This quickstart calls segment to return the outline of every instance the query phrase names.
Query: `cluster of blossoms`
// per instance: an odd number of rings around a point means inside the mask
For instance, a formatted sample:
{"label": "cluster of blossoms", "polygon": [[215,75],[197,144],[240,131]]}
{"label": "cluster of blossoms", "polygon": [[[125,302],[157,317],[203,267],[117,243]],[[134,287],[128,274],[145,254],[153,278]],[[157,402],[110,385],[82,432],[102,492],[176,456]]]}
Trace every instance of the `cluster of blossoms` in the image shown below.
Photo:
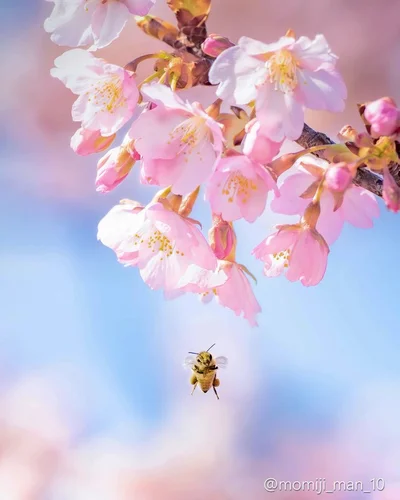
{"label": "cluster of blossoms", "polygon": [[[352,183],[360,167],[383,174],[383,197],[390,210],[400,210],[400,190],[389,169],[390,162],[398,162],[396,141],[400,128],[400,112],[393,100],[385,98],[359,107],[368,133],[360,133],[347,126],[340,133],[344,144],[315,146],[296,153],[279,155],[284,142],[298,140],[303,132],[305,109],[339,112],[345,108],[346,88],[336,68],[337,59],[323,35],[297,38],[291,30],[274,43],[268,44],[243,36],[236,45],[223,37],[212,35],[204,40],[200,50],[207,63],[207,81],[216,86],[216,99],[206,110],[197,102],[184,101],[177,93],[200,82],[195,63],[186,61],[182,52],[152,54],[139,57],[122,68],[93,55],[95,50],[107,45],[119,35],[130,14],[135,14],[138,26],[160,23],[156,18],[145,16],[154,2],[150,0],[53,0],[56,6],[44,26],[57,44],[77,47],[90,45],[89,49],[73,48],[56,59],[52,75],[62,81],[78,97],[72,108],[72,119],[81,124],[70,143],[76,154],[85,155],[108,150],[98,162],[96,188],[100,193],[109,192],[125,179],[135,164],[140,163],[140,183],[159,186],[161,190],[148,205],[142,206],[135,201],[124,200],[104,217],[98,228],[98,239],[113,250],[121,264],[137,267],[144,281],[153,289],[162,289],[167,298],[193,292],[206,301],[214,297],[222,305],[245,317],[253,326],[261,309],[254,295],[249,279],[254,277],[246,267],[236,261],[237,238],[232,223],[242,218],[251,224],[264,213],[269,196],[273,213],[299,216],[297,224],[280,225],[254,249],[253,256],[264,263],[264,274],[270,278],[285,273],[286,279],[308,286],[319,284],[325,274],[330,245],[338,238],[345,222],[368,229],[379,212],[377,200],[371,192]],[[196,220],[189,217],[202,188],[211,210],[213,223],[206,240]],[[138,63],[152,57],[157,58],[155,73],[138,85],[135,73]],[[109,150],[119,129],[128,126],[123,143]],[[230,108],[222,113],[222,105]],[[130,124],[134,114],[139,116]]]}

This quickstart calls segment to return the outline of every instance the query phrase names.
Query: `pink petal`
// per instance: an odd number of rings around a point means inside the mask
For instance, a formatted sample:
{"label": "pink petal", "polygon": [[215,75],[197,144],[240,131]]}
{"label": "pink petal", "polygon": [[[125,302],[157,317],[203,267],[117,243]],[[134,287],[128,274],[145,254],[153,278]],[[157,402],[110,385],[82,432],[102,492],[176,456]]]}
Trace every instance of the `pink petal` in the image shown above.
{"label": "pink petal", "polygon": [[223,269],[228,276],[227,282],[221,286],[217,288],[217,300],[221,305],[234,311],[237,316],[243,315],[244,318],[248,320],[251,326],[257,326],[256,315],[261,312],[261,308],[256,299],[252,288],[247,278],[244,273],[236,263],[226,263]]}
{"label": "pink petal", "polygon": [[128,9],[131,14],[134,14],[139,16],[143,16],[147,15],[150,10],[155,3],[156,0],[123,0]]}
{"label": "pink petal", "polygon": [[181,154],[174,158],[170,159],[149,159],[143,158],[142,168],[144,176],[152,179],[157,184],[161,186],[167,186],[172,185],[172,193],[185,195],[191,192],[204,182],[205,182],[211,173],[216,159],[216,155],[214,150],[212,144],[204,140],[196,145],[185,154]]}
{"label": "pink petal", "polygon": [[186,117],[181,110],[168,110],[161,105],[149,111],[143,112],[133,123],[128,134],[135,139],[135,148],[142,157],[146,158],[158,158],[171,159],[175,158],[181,148],[181,143],[179,137],[171,141],[171,134],[174,129],[179,126]]}
{"label": "pink petal", "polygon": [[328,64],[334,66],[338,58],[332,52],[325,38],[322,34],[319,34],[312,40],[304,36],[300,37],[293,45],[292,50],[296,58],[300,63],[300,67],[313,71],[319,70],[321,66]]}
{"label": "pink petal", "polygon": [[332,194],[328,192],[323,192],[321,199],[321,212],[317,224],[316,229],[324,238],[329,245],[335,242],[339,236],[343,228],[344,222],[344,216],[341,207],[335,212],[333,211],[334,205],[334,200]]}
{"label": "pink petal", "polygon": [[299,236],[292,249],[290,260],[290,264],[286,276],[289,281],[296,281],[300,280],[304,286],[312,286],[318,284],[322,279],[326,271],[328,251],[313,237],[310,231],[302,231]]}
{"label": "pink petal", "polygon": [[302,214],[311,200],[300,198],[300,196],[315,180],[313,176],[308,173],[299,172],[288,176],[283,182],[279,189],[280,196],[274,198],[271,202],[271,209],[273,212],[288,215]]}
{"label": "pink petal", "polygon": [[346,221],[355,226],[361,228],[371,228],[373,225],[373,218],[378,217],[380,212],[378,203],[375,196],[368,191],[359,187],[353,186],[346,191],[342,207],[343,213]]}
{"label": "pink petal", "polygon": [[298,237],[298,231],[294,230],[279,230],[269,236],[264,240],[254,249],[252,253],[255,257],[257,259],[264,261],[269,254],[273,254],[281,252],[291,248],[296,241]]}
{"label": "pink petal", "polygon": [[315,72],[310,72],[306,70],[302,71],[298,71],[299,75],[299,86],[296,90],[296,97],[303,102],[306,107],[310,109],[321,110],[325,110],[333,112],[340,112],[344,110],[345,105],[344,100],[348,94],[344,83],[339,74],[333,71],[329,72],[323,69]]}
{"label": "pink petal", "polygon": [[270,82],[267,82],[258,88],[258,97],[256,103],[256,108],[257,116],[263,128],[265,135],[275,142],[281,142],[286,138],[296,140],[301,134],[304,123],[304,114],[302,105],[293,98],[292,94],[285,94],[279,90],[275,90]]}
{"label": "pink petal", "polygon": [[173,92],[171,88],[159,83],[155,83],[151,84],[147,84],[143,85],[141,89],[141,93],[151,101],[159,105],[163,105],[167,108],[174,110],[179,110],[187,112],[191,111],[190,107],[184,103],[180,97],[174,92]]}
{"label": "pink petal", "polygon": [[122,2],[107,2],[99,4],[92,17],[92,29],[94,37],[95,46],[98,48],[102,48],[108,45],[119,36],[130,16],[129,10],[127,8]]}
{"label": "pink petal", "polygon": [[196,265],[191,264],[183,276],[179,280],[178,286],[183,288],[185,292],[199,293],[203,293],[206,291],[222,285],[227,281],[228,277],[223,270],[211,271],[200,267]]}
{"label": "pink petal", "polygon": [[242,36],[238,42],[238,46],[250,56],[262,55],[264,54],[273,52],[292,46],[295,41],[295,39],[291,37],[282,37],[276,42],[269,44],[267,44],[245,36]]}
{"label": "pink petal", "polygon": [[249,56],[238,46],[227,49],[220,54],[211,67],[209,74],[209,82],[215,84],[219,84],[217,91],[217,96],[225,100],[230,100],[237,104],[246,104],[255,99],[257,94],[256,85],[261,82],[266,75],[266,70],[263,62]]}
{"label": "pink petal", "polygon": [[242,150],[244,154],[251,157],[255,161],[261,164],[266,164],[271,162],[274,157],[278,154],[282,143],[280,142],[272,142],[263,132],[261,124],[258,120],[254,120],[253,123],[249,122],[246,128],[246,135],[242,144]]}
{"label": "pink petal", "polygon": [[75,47],[87,45],[91,43],[93,39],[91,24],[91,18],[96,6],[95,4],[88,4],[88,10],[87,12],[82,4],[82,0],[56,0],[54,9],[49,18],[45,19],[44,27],[45,31],[52,34],[51,39],[54,43],[71,47]]}

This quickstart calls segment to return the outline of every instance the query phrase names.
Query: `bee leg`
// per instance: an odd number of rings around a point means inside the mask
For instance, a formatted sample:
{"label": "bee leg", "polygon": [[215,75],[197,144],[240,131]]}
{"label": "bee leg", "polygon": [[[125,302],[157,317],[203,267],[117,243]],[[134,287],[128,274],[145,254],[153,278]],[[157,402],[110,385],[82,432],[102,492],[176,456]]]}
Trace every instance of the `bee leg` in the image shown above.
{"label": "bee leg", "polygon": [[194,390],[195,390],[197,386],[197,382],[196,382],[193,387],[193,389],[191,393],[192,396],[194,392]]}
{"label": "bee leg", "polygon": [[217,388],[220,384],[220,380],[215,377],[213,383],[213,389],[215,393],[218,400],[219,400],[219,398],[218,394],[216,390],[216,386]]}
{"label": "bee leg", "polygon": [[193,393],[197,385],[197,378],[195,374],[192,374],[191,378],[190,379],[190,383],[194,386],[191,394],[193,395]]}

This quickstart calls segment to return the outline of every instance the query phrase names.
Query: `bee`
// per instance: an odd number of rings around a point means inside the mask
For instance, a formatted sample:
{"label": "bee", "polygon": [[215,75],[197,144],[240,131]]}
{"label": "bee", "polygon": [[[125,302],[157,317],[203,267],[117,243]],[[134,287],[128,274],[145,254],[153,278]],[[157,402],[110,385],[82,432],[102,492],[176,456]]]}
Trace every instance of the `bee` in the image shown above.
{"label": "bee", "polygon": [[223,356],[215,358],[209,352],[211,348],[215,346],[214,343],[207,351],[203,351],[199,353],[189,352],[192,356],[186,357],[184,364],[185,367],[190,367],[193,372],[190,379],[190,383],[194,386],[191,395],[199,384],[201,389],[205,394],[212,386],[218,400],[219,398],[216,388],[221,384],[216,374],[216,370],[220,367],[225,368],[229,359]]}

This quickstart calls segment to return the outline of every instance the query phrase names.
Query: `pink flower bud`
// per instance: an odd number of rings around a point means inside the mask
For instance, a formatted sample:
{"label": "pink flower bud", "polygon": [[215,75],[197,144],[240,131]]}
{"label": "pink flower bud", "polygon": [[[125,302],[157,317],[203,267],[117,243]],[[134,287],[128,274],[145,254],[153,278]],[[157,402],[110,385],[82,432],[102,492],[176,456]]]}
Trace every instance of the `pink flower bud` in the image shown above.
{"label": "pink flower bud", "polygon": [[235,45],[227,38],[216,34],[210,34],[207,38],[202,45],[202,49],[205,54],[211,57],[215,58],[225,50]]}
{"label": "pink flower bud", "polygon": [[116,136],[116,134],[106,137],[101,136],[100,131],[94,131],[81,128],[76,131],[76,133],[72,136],[70,144],[73,151],[79,155],[84,156],[91,154],[96,153],[102,152],[110,146],[114,140]]}
{"label": "pink flower bud", "polygon": [[232,224],[228,222],[223,220],[220,216],[214,214],[213,219],[213,225],[209,231],[208,234],[211,248],[213,249],[214,253],[219,260],[225,260],[230,254],[235,252],[236,244],[236,236]]}
{"label": "pink flower bud", "polygon": [[325,176],[325,186],[330,190],[336,192],[343,192],[349,187],[351,183],[353,178],[353,174],[348,166],[345,162],[341,162],[336,164],[332,164],[327,170]]}
{"label": "pink flower bud", "polygon": [[137,152],[126,145],[122,145],[122,146],[114,148],[107,152],[99,161],[97,166],[96,187],[96,191],[104,193],[109,192],[122,182],[129,173],[138,158]]}
{"label": "pink flower bud", "polygon": [[384,168],[383,185],[383,189],[382,196],[388,209],[391,211],[396,213],[400,211],[400,188],[391,174],[388,168]]}
{"label": "pink flower bud", "polygon": [[369,103],[365,106],[364,116],[371,126],[371,136],[375,138],[382,136],[389,136],[395,133],[400,125],[400,112],[396,105],[395,101],[389,97],[385,97]]}

